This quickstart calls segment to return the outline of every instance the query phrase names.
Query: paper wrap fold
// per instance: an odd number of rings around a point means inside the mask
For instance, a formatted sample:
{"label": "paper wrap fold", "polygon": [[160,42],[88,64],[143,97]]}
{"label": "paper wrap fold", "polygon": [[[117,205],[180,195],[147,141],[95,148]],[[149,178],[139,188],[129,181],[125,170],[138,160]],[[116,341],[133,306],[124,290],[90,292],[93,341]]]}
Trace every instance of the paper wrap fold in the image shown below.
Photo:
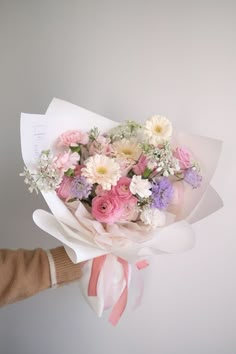
{"label": "paper wrap fold", "polygon": [[[94,219],[81,202],[75,206],[75,213],[71,212],[68,207],[58,198],[55,192],[42,193],[51,213],[41,210],[36,210],[33,215],[34,222],[43,230],[62,242],[70,259],[75,263],[88,261],[84,267],[84,274],[81,284],[85,296],[98,315],[102,314],[103,310],[116,304],[117,300],[124,290],[126,283],[119,258],[124,260],[131,265],[153,254],[172,253],[182,252],[194,247],[194,234],[191,224],[213,213],[223,205],[221,200],[217,193],[209,184],[216,167],[221,148],[221,141],[205,137],[188,134],[181,132],[176,132],[173,139],[174,144],[188,147],[194,154],[196,160],[200,162],[203,179],[200,188],[196,189],[186,186],[184,196],[183,207],[179,210],[175,220],[169,215],[168,225],[152,233],[143,225],[137,223],[127,222],[104,226]],[[72,104],[58,99],[53,99],[45,115],[21,114],[21,137],[22,155],[26,166],[33,170],[36,165],[40,152],[46,149],[53,149],[53,144],[60,134],[67,130],[76,129],[87,131],[96,126],[103,133],[119,124],[111,120]],[[86,296],[94,257],[106,256],[106,260],[99,274],[97,294],[94,298]],[[108,297],[107,278],[113,279]],[[129,267],[129,278],[131,275],[131,267]]]}

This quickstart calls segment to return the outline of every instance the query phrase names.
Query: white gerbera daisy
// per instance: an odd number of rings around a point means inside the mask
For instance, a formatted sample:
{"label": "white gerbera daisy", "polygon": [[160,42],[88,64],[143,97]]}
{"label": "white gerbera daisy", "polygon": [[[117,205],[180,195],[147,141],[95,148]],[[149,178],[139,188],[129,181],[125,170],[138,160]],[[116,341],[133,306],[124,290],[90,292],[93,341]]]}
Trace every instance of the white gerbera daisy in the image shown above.
{"label": "white gerbera daisy", "polygon": [[124,159],[126,159],[138,160],[142,152],[143,151],[139,148],[138,143],[136,139],[129,139],[131,140],[126,139],[122,139],[113,143],[113,147],[115,155],[119,158]]}
{"label": "white gerbera daisy", "polygon": [[164,143],[164,142],[169,140],[172,134],[172,125],[171,123],[166,117],[158,115],[154,115],[147,120],[144,125],[144,132],[147,137],[150,144],[156,145]]}
{"label": "white gerbera daisy", "polygon": [[86,177],[88,182],[92,184],[97,183],[102,186],[103,190],[110,190],[111,186],[115,185],[121,176],[120,165],[113,159],[103,155],[97,154],[90,157],[85,161],[85,166],[82,170],[82,176]]}

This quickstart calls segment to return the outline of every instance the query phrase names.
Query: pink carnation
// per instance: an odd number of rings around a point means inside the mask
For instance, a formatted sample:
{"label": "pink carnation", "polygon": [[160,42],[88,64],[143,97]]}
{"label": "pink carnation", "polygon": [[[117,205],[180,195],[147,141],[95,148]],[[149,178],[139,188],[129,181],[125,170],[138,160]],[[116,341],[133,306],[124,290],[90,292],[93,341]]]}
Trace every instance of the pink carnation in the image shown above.
{"label": "pink carnation", "polygon": [[65,176],[64,176],[62,181],[60,185],[57,189],[56,192],[59,198],[65,201],[70,199],[74,196],[72,196],[71,187],[71,183],[73,179],[73,178]]}
{"label": "pink carnation", "polygon": [[101,196],[96,196],[92,201],[92,214],[96,220],[97,220],[104,223],[111,224],[116,223],[114,222],[118,221],[122,214],[123,210],[122,204],[120,200],[113,195],[113,194],[109,192]]}
{"label": "pink carnation", "polygon": [[146,168],[147,167],[148,159],[145,155],[141,155],[141,156],[138,161],[138,162],[133,168],[134,173],[137,175],[142,175]]}
{"label": "pink carnation", "polygon": [[134,164],[132,160],[120,159],[116,159],[116,160],[120,167],[121,172],[121,176],[127,176],[127,175],[131,169],[132,169]]}
{"label": "pink carnation", "polygon": [[177,147],[173,154],[175,158],[179,160],[180,167],[181,169],[185,169],[191,167],[191,156],[188,150],[184,148]]}
{"label": "pink carnation", "polygon": [[100,135],[96,138],[96,140],[92,142],[89,148],[89,154],[92,155],[99,154],[106,155],[110,155],[110,154],[112,151],[112,145],[110,144],[108,139]]}
{"label": "pink carnation", "polygon": [[54,167],[59,170],[63,173],[67,171],[69,168],[74,169],[78,162],[80,158],[79,154],[75,152],[73,153],[69,152],[59,154],[59,155],[55,157],[54,162]]}
{"label": "pink carnation", "polygon": [[83,167],[84,169],[85,165],[76,165],[75,169],[74,170],[74,175],[77,177],[81,176],[81,171]]}
{"label": "pink carnation", "polygon": [[80,144],[87,144],[89,140],[88,134],[78,130],[70,130],[61,134],[58,139],[58,146],[68,146],[66,147],[73,146],[77,146]]}
{"label": "pink carnation", "polygon": [[127,177],[121,177],[118,181],[116,185],[112,187],[112,193],[122,201],[124,202],[130,200],[130,198],[133,196],[129,188],[131,182],[131,178]]}

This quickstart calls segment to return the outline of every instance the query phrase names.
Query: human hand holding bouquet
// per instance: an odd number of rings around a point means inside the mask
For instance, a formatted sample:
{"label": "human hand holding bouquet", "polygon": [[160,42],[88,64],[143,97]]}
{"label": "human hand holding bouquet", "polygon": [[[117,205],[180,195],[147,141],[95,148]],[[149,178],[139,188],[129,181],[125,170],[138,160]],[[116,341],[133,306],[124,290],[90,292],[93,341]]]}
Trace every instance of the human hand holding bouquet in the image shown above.
{"label": "human hand holding bouquet", "polygon": [[34,151],[37,144],[37,156],[27,156],[25,144],[26,134],[31,134],[27,129],[30,121],[28,115],[22,116],[22,145],[23,157],[27,166],[23,174],[31,192],[40,190],[54,215],[39,210],[34,213],[34,220],[43,229],[62,241],[69,256],[74,262],[87,261],[84,267],[85,273],[83,283],[84,292],[99,315],[107,308],[114,306],[110,318],[111,323],[116,324],[126,305],[129,281],[131,274],[131,265],[136,265],[139,269],[147,265],[146,260],[151,254],[182,251],[192,247],[194,239],[190,225],[185,219],[191,216],[191,212],[199,203],[206,190],[215,167],[219,151],[219,143],[206,138],[173,134],[172,124],[166,117],[156,115],[146,120],[142,125],[132,121],[119,124],[62,101],[53,100],[46,114],[46,140],[43,144],[47,149],[38,149],[36,133],[33,139]]}

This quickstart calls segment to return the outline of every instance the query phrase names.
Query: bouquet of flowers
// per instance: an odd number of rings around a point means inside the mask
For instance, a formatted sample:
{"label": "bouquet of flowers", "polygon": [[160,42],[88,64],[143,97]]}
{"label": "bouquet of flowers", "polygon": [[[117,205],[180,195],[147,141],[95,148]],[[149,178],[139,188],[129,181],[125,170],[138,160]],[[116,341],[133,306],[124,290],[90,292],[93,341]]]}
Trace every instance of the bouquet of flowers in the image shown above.
{"label": "bouquet of flowers", "polygon": [[[170,121],[163,116],[154,115],[141,124],[134,121],[127,121],[120,124],[60,100],[54,99],[45,116],[33,115],[22,115],[21,127],[22,151],[26,166],[22,175],[31,192],[40,190],[53,214],[40,210],[34,211],[34,220],[38,226],[58,239],[62,241],[71,260],[76,263],[84,261],[84,275],[81,282],[83,293],[97,313],[101,315],[104,309],[113,307],[109,321],[115,326],[124,310],[127,302],[129,285],[133,268],[142,269],[148,265],[148,257],[153,254],[183,251],[192,247],[194,242],[194,236],[190,223],[209,214],[221,206],[221,202],[217,195],[208,185],[215,168],[221,144],[216,140],[174,132]],[[201,201],[210,192],[214,205],[207,204],[207,209],[202,214]]]}

